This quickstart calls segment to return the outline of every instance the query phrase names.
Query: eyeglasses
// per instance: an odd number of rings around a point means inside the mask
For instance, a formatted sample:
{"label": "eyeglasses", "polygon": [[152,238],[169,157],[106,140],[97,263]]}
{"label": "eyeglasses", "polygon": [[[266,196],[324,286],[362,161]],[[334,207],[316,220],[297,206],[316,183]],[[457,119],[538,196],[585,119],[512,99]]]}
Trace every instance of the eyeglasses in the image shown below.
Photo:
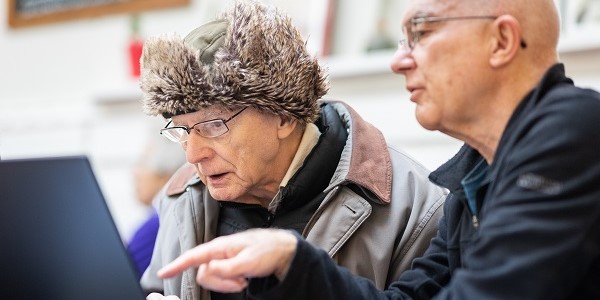
{"label": "eyeglasses", "polygon": [[[463,20],[484,19],[488,19],[492,20],[498,18],[497,16],[483,15],[485,16],[468,16],[446,17],[415,17],[409,20],[410,27],[404,26],[403,29],[403,33],[404,37],[399,41],[398,47],[407,51],[411,52],[419,41],[421,37],[426,31],[423,26],[429,23],[435,23],[442,22]],[[521,40],[520,43],[521,48],[526,48],[527,46],[524,40]]]}
{"label": "eyeglasses", "polygon": [[196,123],[190,128],[183,126],[179,126],[167,127],[172,123],[172,119],[166,124],[165,128],[161,129],[160,133],[170,140],[177,143],[183,143],[187,141],[192,130],[194,130],[200,135],[207,138],[212,138],[220,136],[230,131],[226,124],[244,111],[248,107],[245,107],[226,120],[220,119],[215,119]]}

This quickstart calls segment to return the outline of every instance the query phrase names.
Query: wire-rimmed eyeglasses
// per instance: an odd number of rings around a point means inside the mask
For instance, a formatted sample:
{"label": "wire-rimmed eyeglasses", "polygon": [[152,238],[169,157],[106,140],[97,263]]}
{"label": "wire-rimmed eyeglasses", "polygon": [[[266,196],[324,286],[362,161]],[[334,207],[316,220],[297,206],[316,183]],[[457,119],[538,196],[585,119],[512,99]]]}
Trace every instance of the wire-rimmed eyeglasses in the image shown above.
{"label": "wire-rimmed eyeglasses", "polygon": [[194,130],[200,135],[207,138],[212,138],[220,136],[228,132],[229,128],[226,124],[244,111],[248,107],[245,107],[227,119],[215,119],[199,122],[190,127],[182,126],[167,127],[172,123],[171,119],[164,128],[160,130],[160,134],[161,134],[170,140],[177,143],[183,143],[187,141],[192,130]]}
{"label": "wire-rimmed eyeglasses", "polygon": [[[486,19],[492,20],[498,18],[498,16],[486,15],[480,16],[467,16],[445,17],[415,17],[409,20],[409,26],[403,26],[403,37],[399,41],[398,47],[407,51],[411,52],[419,41],[422,35],[426,30],[421,27],[429,23],[433,23],[442,22],[463,20]],[[521,40],[520,43],[521,48],[525,49],[527,45],[524,40]]]}

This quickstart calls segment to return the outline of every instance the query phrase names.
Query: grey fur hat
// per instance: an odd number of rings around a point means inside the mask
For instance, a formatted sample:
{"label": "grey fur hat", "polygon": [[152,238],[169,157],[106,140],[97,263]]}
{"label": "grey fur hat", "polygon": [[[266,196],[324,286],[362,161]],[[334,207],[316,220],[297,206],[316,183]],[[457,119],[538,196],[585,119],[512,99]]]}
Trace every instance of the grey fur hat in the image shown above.
{"label": "grey fur hat", "polygon": [[317,100],[326,94],[328,87],[325,74],[317,60],[309,54],[299,31],[292,24],[291,19],[276,9],[253,1],[239,1],[217,19],[201,26],[190,33],[186,38],[170,37],[151,38],[145,42],[141,62],[141,82],[143,109],[149,115],[161,115],[167,118],[177,115],[196,111],[214,104],[220,104],[230,107],[242,107],[251,106],[257,109],[309,123],[314,122],[318,116],[319,108]]}

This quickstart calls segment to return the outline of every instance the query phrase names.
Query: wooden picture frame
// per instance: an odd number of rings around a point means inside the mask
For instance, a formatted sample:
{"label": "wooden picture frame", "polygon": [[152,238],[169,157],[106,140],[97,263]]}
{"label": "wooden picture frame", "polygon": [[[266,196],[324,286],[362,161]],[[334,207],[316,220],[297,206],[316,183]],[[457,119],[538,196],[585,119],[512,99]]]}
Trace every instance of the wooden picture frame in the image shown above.
{"label": "wooden picture frame", "polygon": [[79,19],[97,17],[105,15],[120,13],[131,13],[186,5],[190,3],[190,0],[55,0],[51,1],[45,0],[7,0],[8,24],[10,28],[19,28],[47,24]]}

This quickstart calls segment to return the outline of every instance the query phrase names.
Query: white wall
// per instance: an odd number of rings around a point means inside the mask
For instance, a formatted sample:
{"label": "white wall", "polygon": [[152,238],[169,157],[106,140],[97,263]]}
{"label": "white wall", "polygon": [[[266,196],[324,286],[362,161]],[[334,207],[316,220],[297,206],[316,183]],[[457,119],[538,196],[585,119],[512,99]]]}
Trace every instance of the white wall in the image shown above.
{"label": "white wall", "polygon": [[[146,117],[140,111],[138,102],[132,100],[138,98],[137,81],[129,76],[126,47],[129,36],[129,17],[125,14],[14,30],[7,27],[6,5],[0,5],[0,155],[3,159],[21,157],[81,154],[89,155],[97,172],[99,180],[124,239],[128,238],[147,212],[145,208],[136,202],[133,192],[131,170],[149,133],[154,133],[163,125],[162,120]],[[364,118],[381,128],[389,142],[408,152],[431,169],[442,163],[460,146],[459,142],[438,133],[425,131],[416,122],[413,115],[414,106],[407,99],[403,79],[389,72],[387,64],[391,53],[384,53],[364,58],[352,50],[343,58],[323,60],[331,72],[331,90],[327,97],[349,101]],[[175,34],[183,35],[210,18],[229,1],[210,0],[193,0],[189,7],[141,14],[142,35]],[[581,51],[563,55],[569,74],[583,85],[600,88],[600,50]],[[363,6],[372,2],[356,0]],[[355,18],[346,18],[356,26]],[[347,44],[349,49],[354,49],[355,44]]]}
{"label": "white wall", "polygon": [[[130,17],[125,14],[19,29],[12,29],[7,26],[6,5],[2,4],[0,8],[0,155],[3,159],[22,157],[84,154],[89,156],[97,172],[99,181],[124,239],[128,239],[133,231],[148,213],[148,209],[136,201],[133,188],[132,168],[140,155],[149,133],[155,134],[163,123],[159,118],[150,118],[142,114],[138,103],[130,100],[138,97],[137,80],[130,76],[127,47],[130,36]],[[141,15],[142,35],[177,34],[183,35],[213,16],[227,1],[193,1],[189,7],[150,12]]]}

